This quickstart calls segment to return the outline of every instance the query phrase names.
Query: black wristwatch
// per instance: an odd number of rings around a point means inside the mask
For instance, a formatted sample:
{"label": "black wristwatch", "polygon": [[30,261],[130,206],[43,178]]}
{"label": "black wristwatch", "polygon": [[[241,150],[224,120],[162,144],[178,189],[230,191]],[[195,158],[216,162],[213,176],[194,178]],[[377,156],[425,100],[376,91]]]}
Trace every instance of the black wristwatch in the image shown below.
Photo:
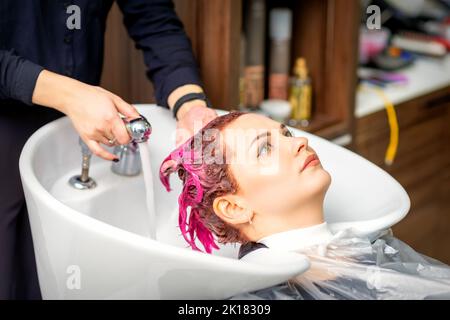
{"label": "black wristwatch", "polygon": [[197,93],[190,93],[183,96],[178,99],[175,104],[173,108],[173,115],[177,120],[177,115],[178,111],[183,104],[189,101],[196,100],[203,100],[209,108],[211,108],[211,104],[209,100],[203,92],[199,92]]}

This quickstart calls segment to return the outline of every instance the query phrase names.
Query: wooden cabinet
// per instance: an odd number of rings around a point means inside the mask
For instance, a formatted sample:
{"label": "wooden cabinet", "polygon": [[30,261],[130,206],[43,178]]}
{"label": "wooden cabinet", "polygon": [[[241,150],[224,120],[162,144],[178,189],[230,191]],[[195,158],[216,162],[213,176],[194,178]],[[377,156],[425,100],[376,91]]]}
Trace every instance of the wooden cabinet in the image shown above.
{"label": "wooden cabinet", "polygon": [[384,164],[384,156],[389,140],[389,128],[384,110],[359,119],[355,122],[354,143],[353,150],[390,173],[407,191],[411,199],[411,208],[408,216],[393,228],[394,234],[400,239],[408,243],[417,251],[450,264],[450,188],[450,88],[446,88],[396,106],[399,125],[399,142],[397,155],[393,164],[389,166]]}
{"label": "wooden cabinet", "polygon": [[[307,130],[329,139],[348,132],[353,134],[354,140],[353,149],[391,174],[405,187],[412,200],[411,211],[405,219],[393,228],[396,236],[405,241],[418,251],[450,264],[450,170],[450,88],[446,88],[402,104],[396,107],[400,128],[399,150],[395,161],[391,166],[384,165],[384,156],[389,137],[389,130],[384,110],[356,120],[354,114],[358,37],[360,18],[360,0],[266,0],[267,8],[286,6],[293,10],[292,63],[297,56],[304,56],[307,61],[313,84],[313,103],[314,119]],[[183,22],[199,64],[206,91],[216,108],[236,109],[239,101],[240,36],[244,15],[244,0],[174,0],[177,12]],[[142,53],[136,50],[122,23],[122,15],[115,4],[109,17],[106,37],[105,60],[102,85],[133,103],[147,103],[154,102],[152,85],[146,77]],[[267,45],[266,56],[267,61],[269,49]]]}
{"label": "wooden cabinet", "polygon": [[[354,114],[358,37],[360,18],[360,0],[266,0],[267,12],[274,6],[291,8],[293,12],[292,61],[299,56],[306,57],[313,84],[313,102],[314,120],[306,130],[329,139],[350,132],[354,137],[353,149],[391,174],[405,187],[412,200],[411,211],[405,219],[394,228],[395,235],[410,244],[418,251],[450,263],[450,184],[450,88],[446,88],[400,105],[396,108],[400,126],[400,137],[398,153],[395,162],[390,166],[384,165],[384,156],[389,137],[389,130],[384,110],[356,120]],[[244,0],[174,0],[177,11],[191,40],[194,53],[199,64],[206,91],[215,107],[225,109],[237,109],[239,97],[240,36],[244,17]],[[154,102],[152,85],[146,77],[142,53],[136,50],[122,23],[122,15],[115,4],[109,17],[106,38],[105,60],[102,85],[133,103],[147,103]],[[266,53],[266,66],[269,49],[267,44]]]}
{"label": "wooden cabinet", "polygon": [[[313,108],[314,118],[310,126],[306,130],[328,138],[332,138],[350,131],[353,119],[357,56],[360,9],[358,0],[276,0],[266,0],[267,12],[272,8],[284,6],[292,9],[293,13],[292,62],[299,56],[304,56],[308,64],[313,84]],[[176,10],[184,25],[200,67],[201,75],[205,84],[205,91],[215,107],[229,110],[238,108],[239,98],[240,38],[243,21],[244,0],[174,0]],[[107,27],[104,71],[102,79],[102,85],[133,103],[145,103],[154,102],[152,85],[145,77],[142,54],[135,49],[123,26],[121,14],[115,3],[108,19]],[[267,61],[269,49],[267,44],[266,53]]]}

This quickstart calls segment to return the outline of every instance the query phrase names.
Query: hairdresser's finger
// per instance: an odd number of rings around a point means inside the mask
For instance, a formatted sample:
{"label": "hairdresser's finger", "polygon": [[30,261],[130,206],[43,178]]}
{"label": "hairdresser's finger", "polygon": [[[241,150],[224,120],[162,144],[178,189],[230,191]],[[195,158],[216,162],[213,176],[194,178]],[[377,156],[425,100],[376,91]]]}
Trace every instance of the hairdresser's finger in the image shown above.
{"label": "hairdresser's finger", "polygon": [[114,140],[107,138],[109,137],[104,136],[100,138],[98,142],[99,142],[105,145],[109,146],[113,146],[115,144],[110,142]]}
{"label": "hairdresser's finger", "polygon": [[205,125],[211,121],[212,120],[218,117],[218,116],[217,112],[213,109],[208,108],[208,112],[207,110],[205,118],[206,120]]}
{"label": "hairdresser's finger", "polygon": [[189,130],[183,127],[179,126],[176,131],[176,144],[177,148],[179,146],[188,140],[193,135],[192,131]]}
{"label": "hairdresser's finger", "polygon": [[126,102],[121,98],[119,96],[113,95],[113,100],[116,107],[119,112],[127,118],[130,119],[134,119],[140,117],[140,115],[134,107]]}
{"label": "hairdresser's finger", "polygon": [[130,135],[129,135],[124,123],[120,118],[121,117],[116,117],[112,125],[112,133],[116,140],[118,144],[123,145],[129,143],[131,139]]}
{"label": "hairdresser's finger", "polygon": [[93,154],[106,160],[110,160],[110,161],[117,158],[116,156],[107,151],[103,148],[100,145],[97,141],[92,140],[88,140],[86,143],[91,151],[93,152]]}

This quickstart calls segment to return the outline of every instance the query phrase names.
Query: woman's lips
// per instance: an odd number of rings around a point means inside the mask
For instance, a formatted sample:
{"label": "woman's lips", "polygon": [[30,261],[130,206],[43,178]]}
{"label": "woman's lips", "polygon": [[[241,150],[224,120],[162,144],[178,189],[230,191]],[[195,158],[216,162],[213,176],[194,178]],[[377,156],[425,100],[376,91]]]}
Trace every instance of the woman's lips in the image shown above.
{"label": "woman's lips", "polygon": [[315,154],[311,154],[313,155],[309,155],[304,162],[303,166],[302,167],[301,172],[303,172],[307,167],[314,166],[318,165],[320,162],[318,158]]}

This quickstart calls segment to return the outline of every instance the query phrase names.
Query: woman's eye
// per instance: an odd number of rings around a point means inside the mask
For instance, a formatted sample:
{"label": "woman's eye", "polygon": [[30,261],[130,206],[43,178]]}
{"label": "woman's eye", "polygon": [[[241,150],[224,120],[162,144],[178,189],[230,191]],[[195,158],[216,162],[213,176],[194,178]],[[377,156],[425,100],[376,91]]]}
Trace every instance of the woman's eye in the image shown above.
{"label": "woman's eye", "polygon": [[293,135],[289,129],[286,129],[286,131],[284,133],[285,136],[288,137],[293,137]]}
{"label": "woman's eye", "polygon": [[258,157],[265,156],[266,156],[270,153],[271,147],[272,147],[270,143],[266,142],[260,146],[260,147],[258,151]]}

